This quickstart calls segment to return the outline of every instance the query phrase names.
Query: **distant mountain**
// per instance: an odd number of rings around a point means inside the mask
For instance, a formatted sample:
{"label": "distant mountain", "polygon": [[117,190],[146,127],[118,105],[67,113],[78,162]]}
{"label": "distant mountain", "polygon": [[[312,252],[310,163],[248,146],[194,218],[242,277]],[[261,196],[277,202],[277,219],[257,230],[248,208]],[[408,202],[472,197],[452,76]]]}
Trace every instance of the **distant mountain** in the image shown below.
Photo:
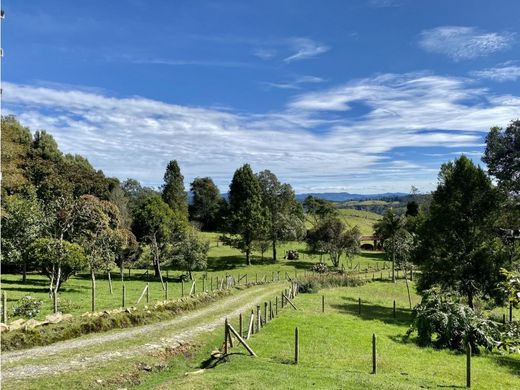
{"label": "distant mountain", "polygon": [[406,193],[397,192],[393,193],[391,192],[376,194],[353,194],[346,192],[330,193],[327,192],[323,193],[308,193],[296,194],[297,201],[303,201],[307,196],[311,195],[315,197],[335,202],[342,202],[354,200],[376,200],[392,198],[398,198],[409,195]]}

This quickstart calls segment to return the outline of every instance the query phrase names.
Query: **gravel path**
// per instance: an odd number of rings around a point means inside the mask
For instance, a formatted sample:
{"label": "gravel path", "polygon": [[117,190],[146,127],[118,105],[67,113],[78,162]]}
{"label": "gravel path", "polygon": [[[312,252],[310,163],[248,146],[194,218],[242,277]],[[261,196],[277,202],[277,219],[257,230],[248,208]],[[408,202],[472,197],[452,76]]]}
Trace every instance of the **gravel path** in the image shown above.
{"label": "gravel path", "polygon": [[[172,320],[144,326],[84,338],[61,342],[48,346],[13,352],[3,353],[1,357],[2,364],[51,356],[56,357],[61,352],[77,350],[78,354],[76,358],[67,356],[64,361],[48,364],[25,364],[1,370],[2,381],[29,378],[48,375],[54,375],[99,364],[116,359],[123,359],[168,348],[177,348],[189,342],[196,336],[203,333],[212,331],[223,324],[225,318],[237,316],[261,302],[273,297],[275,289],[274,285],[266,285],[259,288],[250,288],[239,294],[221,300],[204,308],[188,313]],[[163,330],[165,335],[153,343],[140,344],[122,349],[115,349],[98,353],[82,353],[81,348],[127,339],[138,339],[140,335]],[[195,319],[207,317],[218,315],[217,319],[208,320],[195,327],[185,324]],[[176,326],[175,333],[168,334],[168,327]],[[236,304],[241,304],[238,308]]]}

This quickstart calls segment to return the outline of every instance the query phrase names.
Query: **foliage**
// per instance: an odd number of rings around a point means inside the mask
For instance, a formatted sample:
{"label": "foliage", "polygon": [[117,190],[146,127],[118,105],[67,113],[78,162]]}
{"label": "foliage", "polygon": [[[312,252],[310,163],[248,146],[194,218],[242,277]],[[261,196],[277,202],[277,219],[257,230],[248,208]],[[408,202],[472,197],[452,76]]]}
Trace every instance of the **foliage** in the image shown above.
{"label": "foliage", "polygon": [[314,263],[310,269],[313,272],[319,273],[321,274],[330,272],[327,266],[323,263],[316,263],[315,265]]}
{"label": "foliage", "polygon": [[312,218],[313,225],[316,226],[320,220],[337,216],[337,210],[335,204],[324,199],[322,199],[309,195],[304,200],[302,205],[306,214]]}
{"label": "foliage", "polygon": [[203,230],[213,230],[217,228],[221,225],[221,215],[223,199],[218,188],[210,177],[205,177],[201,178],[197,177],[193,181],[190,186],[190,191],[192,195],[192,203],[189,208],[191,220],[192,219],[199,222]]}
{"label": "foliage", "polygon": [[407,337],[416,331],[418,335],[418,343],[423,346],[432,345],[438,348],[446,348],[458,350],[463,350],[468,342],[470,343],[473,351],[478,354],[480,347],[491,351],[497,344],[496,340],[501,336],[495,322],[481,318],[468,306],[454,300],[452,296],[440,293],[433,289],[424,292],[422,300],[414,309],[413,314],[414,318],[412,324],[407,332]]}
{"label": "foliage", "polygon": [[414,256],[415,260],[422,268],[418,286],[421,291],[436,285],[446,288],[454,288],[467,297],[468,303],[473,308],[473,299],[476,294],[481,293],[496,297],[497,291],[496,287],[501,278],[499,271],[506,259],[495,249],[499,242],[493,226],[498,201],[497,194],[489,179],[480,167],[476,167],[467,157],[462,156],[454,162],[443,164],[439,176],[439,184],[433,195],[430,212],[419,229],[419,246]]}
{"label": "foliage", "polygon": [[40,311],[43,302],[36,299],[31,296],[24,296],[18,301],[16,305],[13,309],[13,315],[16,316],[32,318],[36,316]]}
{"label": "foliage", "polygon": [[303,210],[301,206],[296,200],[295,194],[292,188],[289,184],[281,184],[275,174],[268,170],[265,170],[257,174],[261,194],[263,207],[266,211],[267,215],[265,222],[266,226],[266,236],[272,242],[273,253],[272,255],[273,261],[277,261],[276,246],[278,241],[298,240],[304,236],[305,230]]}
{"label": "foliage", "polygon": [[347,287],[354,287],[362,285],[366,282],[355,278],[349,277],[343,274],[335,273],[328,273],[325,275],[308,275],[304,278],[297,281],[298,287],[298,292],[309,293],[315,293],[324,288]]}
{"label": "foliage", "polygon": [[182,238],[174,247],[174,262],[178,264],[182,269],[186,270],[191,280],[192,278],[192,272],[198,270],[205,270],[207,266],[207,257],[209,248],[209,244],[207,241],[203,241],[198,235],[195,229],[191,228],[184,234]]}
{"label": "foliage", "polygon": [[520,321],[516,320],[517,321],[512,321],[502,325],[502,327],[499,340],[496,347],[500,350],[503,350],[510,353],[520,353]]}
{"label": "foliage", "polygon": [[[405,222],[403,218],[396,214],[392,208],[387,210],[381,220],[375,224],[375,234],[385,243],[385,252],[387,251],[391,253],[392,267],[392,281],[395,282],[395,265],[398,245],[397,241],[398,233],[404,229]],[[405,238],[405,234],[401,234],[401,238]]]}
{"label": "foliage", "polygon": [[360,234],[358,228],[346,229],[345,224],[337,217],[322,219],[318,225],[309,231],[307,235],[307,242],[311,250],[329,254],[333,267],[339,267],[341,256],[345,253],[348,257],[360,251]]}
{"label": "foliage", "polygon": [[393,238],[387,238],[384,242],[385,254],[387,258],[389,253],[395,256],[396,265],[401,268],[406,268],[409,261],[414,250],[416,246],[416,241],[413,235],[405,229],[399,229]]}
{"label": "foliage", "polygon": [[42,232],[45,221],[45,216],[40,203],[33,192],[24,197],[19,194],[9,195],[2,198],[2,248],[1,254],[2,262],[7,263],[13,263],[21,266],[23,274],[23,281],[25,283],[27,267],[27,248]]}
{"label": "foliage", "polygon": [[164,184],[162,188],[162,197],[165,202],[174,212],[178,216],[186,220],[188,219],[188,201],[184,186],[184,178],[181,173],[180,168],[176,160],[173,160],[168,163],[164,176]]}
{"label": "foliage", "polygon": [[246,164],[235,171],[230,187],[229,194],[229,231],[239,237],[239,239],[228,240],[228,243],[245,252],[247,265],[251,265],[251,252],[253,248],[254,240],[265,236],[266,211],[262,204],[261,191],[260,185],[249,164]]}
{"label": "foliage", "polygon": [[520,120],[516,120],[511,122],[505,130],[497,127],[493,127],[488,134],[486,140],[486,148],[482,159],[487,165],[489,173],[498,179],[499,185],[507,191],[520,194]]}
{"label": "foliage", "polygon": [[88,263],[83,248],[77,244],[69,242],[65,240],[60,240],[52,238],[37,238],[28,248],[28,257],[33,263],[41,269],[42,273],[48,277],[50,281],[50,290],[58,291],[61,286],[74,272],[85,268]]}

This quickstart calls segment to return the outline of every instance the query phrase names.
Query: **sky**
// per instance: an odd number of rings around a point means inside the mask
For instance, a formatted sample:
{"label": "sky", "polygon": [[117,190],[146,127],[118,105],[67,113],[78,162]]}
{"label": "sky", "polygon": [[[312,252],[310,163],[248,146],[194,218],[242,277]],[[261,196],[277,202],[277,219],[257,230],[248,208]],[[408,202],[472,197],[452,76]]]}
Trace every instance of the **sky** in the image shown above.
{"label": "sky", "polygon": [[146,185],[160,187],[168,160],[178,160],[187,186],[196,177],[210,176],[224,193],[236,169],[248,162],[256,172],[269,169],[299,192],[347,192],[356,193],[409,192],[413,184],[423,193],[435,189],[440,165],[463,153],[482,166],[480,158],[485,147],[485,137],[491,126],[506,127],[511,120],[520,118],[520,1],[516,0],[250,0],[191,1],[135,0],[2,0],[6,16],[2,23],[2,115],[13,114],[32,130],[45,129],[55,137],[64,152],[85,155],[95,167],[118,179],[134,178]]}

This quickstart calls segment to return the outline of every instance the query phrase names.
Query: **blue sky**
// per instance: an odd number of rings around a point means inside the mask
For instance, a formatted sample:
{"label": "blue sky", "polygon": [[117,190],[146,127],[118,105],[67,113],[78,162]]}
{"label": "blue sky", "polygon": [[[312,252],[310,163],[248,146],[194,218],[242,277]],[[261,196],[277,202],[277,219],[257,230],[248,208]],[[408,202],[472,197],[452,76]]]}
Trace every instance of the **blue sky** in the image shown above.
{"label": "blue sky", "polygon": [[65,152],[80,153],[110,176],[135,178],[148,185],[159,186],[168,160],[178,159],[187,184],[196,176],[211,176],[224,192],[236,168],[248,161],[255,170],[270,169],[299,192],[346,191],[360,193],[409,191],[411,184],[426,192],[435,188],[439,165],[464,153],[479,163],[487,130],[492,126],[505,126],[520,115],[520,0],[477,1],[355,0],[200,1],[118,0],[111,1],[3,0],[6,17],[3,23],[3,114],[15,114],[31,130],[46,129],[54,135]]}

